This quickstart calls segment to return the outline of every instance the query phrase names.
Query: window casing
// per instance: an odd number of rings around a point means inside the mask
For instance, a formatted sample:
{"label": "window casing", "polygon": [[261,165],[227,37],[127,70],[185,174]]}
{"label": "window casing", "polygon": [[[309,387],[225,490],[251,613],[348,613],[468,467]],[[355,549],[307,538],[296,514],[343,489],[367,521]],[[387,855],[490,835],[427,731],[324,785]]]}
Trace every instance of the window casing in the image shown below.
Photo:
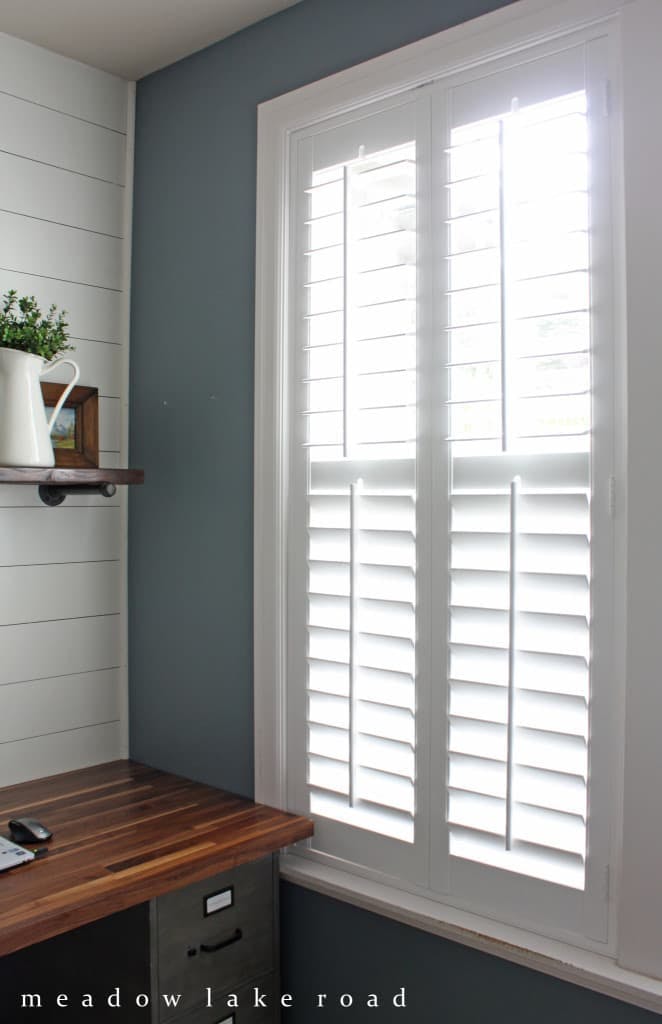
{"label": "window casing", "polygon": [[[283,594],[281,665],[288,692],[283,694],[283,805],[316,814],[316,836],[305,855],[451,905],[598,950],[615,950],[608,918],[618,833],[619,631],[613,608],[619,576],[615,478],[619,457],[614,435],[622,422],[615,383],[616,331],[623,313],[612,265],[618,264],[618,85],[614,23],[605,21],[501,57],[463,68],[381,100],[309,121],[298,109],[288,143],[287,216],[283,222],[282,393],[287,395],[285,488],[288,531],[281,547]],[[358,178],[416,161],[415,283],[412,287],[406,204],[399,243],[364,244],[351,203]],[[484,155],[495,143],[506,173],[489,184],[493,236],[467,252],[453,240],[455,215],[468,196],[452,152],[470,162],[468,133],[486,129]],[[558,120],[576,120],[579,145],[558,145],[554,176],[535,173],[542,146],[530,147],[529,188],[546,194],[547,225],[531,240],[518,238],[513,222],[528,182],[503,180],[528,162],[521,131],[537,131],[555,104]],[[315,194],[342,190],[344,229],[354,244],[335,266],[311,240]],[[310,342],[310,321],[337,312],[343,335],[326,364]],[[364,309],[379,299],[376,259],[392,306],[414,305],[413,317],[402,309],[370,333]],[[525,353],[517,346],[522,319],[547,316],[546,329]],[[472,288],[493,308],[483,322],[465,299]],[[407,390],[415,367],[415,447],[412,451]],[[362,417],[368,393],[375,410],[406,410],[396,415]],[[565,276],[566,292],[543,292],[553,275]],[[565,238],[562,246],[541,245],[554,227]],[[365,294],[358,293],[356,279],[374,273]],[[495,177],[493,153],[479,170]],[[475,671],[488,652],[488,680]],[[399,378],[399,391],[388,390],[386,374]],[[458,342],[483,324],[469,347]],[[315,416],[329,433],[309,431]],[[509,147],[519,146],[518,160],[508,162]],[[380,386],[366,393],[365,375]],[[588,132],[588,160],[579,135]],[[464,654],[465,677],[453,653]],[[341,303],[332,282],[341,277]],[[410,640],[416,661],[406,660]]]}

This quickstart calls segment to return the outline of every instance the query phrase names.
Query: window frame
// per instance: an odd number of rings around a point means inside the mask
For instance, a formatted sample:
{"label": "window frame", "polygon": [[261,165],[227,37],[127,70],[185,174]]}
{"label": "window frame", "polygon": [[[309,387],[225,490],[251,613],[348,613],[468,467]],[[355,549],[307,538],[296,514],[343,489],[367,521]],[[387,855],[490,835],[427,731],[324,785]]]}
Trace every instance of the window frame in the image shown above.
{"label": "window frame", "polygon": [[[615,619],[616,675],[628,681],[627,708],[623,683],[613,722],[616,735],[626,721],[627,747],[614,758],[615,810],[612,836],[611,879],[605,878],[605,901],[609,908],[610,932],[608,945],[588,951],[439,904],[418,893],[398,891],[360,870],[352,874],[290,854],[283,860],[285,877],[439,933],[653,1009],[662,1010],[662,985],[654,951],[662,942],[662,895],[656,896],[656,861],[662,861],[662,828],[650,819],[656,804],[655,768],[662,770],[662,759],[649,743],[639,743],[651,714],[662,713],[662,700],[645,685],[657,661],[653,634],[643,635],[636,613],[649,623],[661,557],[644,558],[644,546],[654,541],[654,525],[644,511],[652,496],[647,493],[636,503],[628,496],[628,515],[634,503],[638,534],[626,529],[627,425],[631,449],[654,452],[653,413],[640,399],[640,388],[651,400],[656,393],[648,358],[637,358],[637,374],[628,379],[633,396],[626,422],[626,329],[633,345],[662,315],[662,301],[645,269],[656,255],[650,208],[641,192],[638,150],[646,142],[651,158],[643,176],[650,187],[662,172],[662,146],[648,139],[646,112],[654,112],[655,82],[662,82],[654,53],[655,21],[662,31],[662,9],[652,0],[522,0],[512,5],[261,105],[258,109],[258,205],[257,228],[255,458],[255,750],[256,800],[286,808],[286,619],[289,443],[287,412],[290,387],[286,343],[288,317],[286,266],[294,254],[288,227],[289,140],[292,133],[322,119],[351,111],[372,101],[385,100],[439,78],[440,66],[448,75],[603,22],[609,27],[612,74],[614,117],[616,193],[624,202],[616,210],[615,276],[621,280],[616,319],[616,482],[611,495],[616,532],[614,562],[616,579],[624,582],[627,556],[633,554],[638,574],[628,577],[628,596],[636,614],[625,620],[625,586],[618,588]],[[621,792],[623,775],[626,793],[633,794],[622,827]],[[662,515],[662,489],[653,487],[652,501]],[[662,357],[646,350],[646,356],[662,371]],[[662,214],[656,213],[653,225],[662,230]]]}

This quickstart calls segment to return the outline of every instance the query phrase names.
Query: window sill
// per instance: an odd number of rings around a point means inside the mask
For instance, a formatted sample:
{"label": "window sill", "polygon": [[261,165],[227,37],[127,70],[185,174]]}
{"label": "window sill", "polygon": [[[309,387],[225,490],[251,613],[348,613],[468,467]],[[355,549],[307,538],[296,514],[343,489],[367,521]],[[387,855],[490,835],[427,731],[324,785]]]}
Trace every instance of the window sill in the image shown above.
{"label": "window sill", "polygon": [[440,904],[434,901],[321,864],[288,852],[280,858],[281,877],[290,882],[450,940],[649,1010],[662,1014],[662,982],[620,967],[611,958],[575,947]]}

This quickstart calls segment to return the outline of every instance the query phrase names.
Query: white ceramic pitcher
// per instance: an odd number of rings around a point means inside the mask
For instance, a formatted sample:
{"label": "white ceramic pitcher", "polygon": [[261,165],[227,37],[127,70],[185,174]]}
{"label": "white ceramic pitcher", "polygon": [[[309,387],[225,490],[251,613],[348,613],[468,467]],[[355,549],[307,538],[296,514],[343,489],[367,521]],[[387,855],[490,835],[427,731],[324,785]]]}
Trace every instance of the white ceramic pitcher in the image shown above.
{"label": "white ceramic pitcher", "polygon": [[[11,467],[53,467],[55,460],[50,434],[59,412],[80,375],[78,365],[70,359],[64,358],[48,362],[38,356],[12,349],[0,347],[0,465]],[[68,364],[74,368],[74,376],[64,390],[49,419],[47,419],[40,384],[40,377],[63,364]]]}

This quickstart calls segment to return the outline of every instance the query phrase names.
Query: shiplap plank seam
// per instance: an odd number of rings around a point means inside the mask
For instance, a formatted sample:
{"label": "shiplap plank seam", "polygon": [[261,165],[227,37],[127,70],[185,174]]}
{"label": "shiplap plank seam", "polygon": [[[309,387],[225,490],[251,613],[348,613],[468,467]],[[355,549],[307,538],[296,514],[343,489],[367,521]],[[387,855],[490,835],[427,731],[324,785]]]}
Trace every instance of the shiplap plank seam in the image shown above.
{"label": "shiplap plank seam", "polygon": [[[76,566],[94,564],[103,564],[104,560],[92,559],[87,560],[83,559],[78,561],[70,560],[60,562],[22,563],[13,563],[9,565],[0,566],[1,571],[12,569],[65,566],[72,565]],[[27,624],[39,622],[53,621],[55,620],[40,619],[36,620],[31,620]],[[121,560],[119,559],[108,559],[104,561],[108,564],[113,564]],[[16,625],[19,623],[1,624],[0,629],[8,625]],[[66,620],[79,618],[82,617],[77,615],[66,618]],[[98,617],[96,613],[91,613],[88,617]],[[9,506],[12,508],[21,508],[21,506]],[[114,613],[103,613],[106,614],[116,614]],[[25,506],[25,508],[30,508],[30,506]]]}
{"label": "shiplap plank seam", "polygon": [[72,344],[83,343],[93,345],[103,345],[111,347],[118,350],[122,348],[122,342],[76,336],[69,334],[69,340]]}
{"label": "shiplap plank seam", "polygon": [[[9,623],[0,623],[0,638],[2,635],[2,631],[11,629],[16,626],[22,626],[39,625],[49,623],[78,621],[82,621],[86,619],[96,619],[116,616],[120,614],[119,609],[117,611],[107,612],[93,612],[87,615],[80,614],[47,618],[42,617],[38,618],[17,621]],[[20,568],[17,565],[10,568]],[[74,563],[62,563],[69,565]],[[89,564],[87,563],[78,563],[81,564]]]}
{"label": "shiplap plank seam", "polygon": [[123,240],[123,235],[106,232],[69,223],[10,209],[0,206],[0,213],[48,224],[74,231],[119,240]]}
{"label": "shiplap plank seam", "polygon": [[[91,559],[69,560],[58,562],[38,562],[12,563],[5,565],[0,565],[0,570],[17,569],[44,566],[55,566],[101,564],[103,563],[112,564],[122,560],[117,558],[111,558],[109,559]],[[33,506],[7,506],[12,509],[21,508],[29,509]],[[90,510],[95,510],[95,506],[90,506]],[[80,509],[88,506],[76,506]],[[52,621],[50,620],[33,620],[36,621]],[[88,617],[97,617],[95,614]],[[81,616],[73,616],[73,618],[78,618]],[[4,507],[0,507],[1,512]],[[112,506],[116,508],[119,506]]]}
{"label": "shiplap plank seam", "polygon": [[84,670],[47,676],[42,676],[29,679],[24,679],[6,682],[0,682],[0,689],[3,690],[10,687],[23,687],[31,683],[46,682],[50,680],[67,679],[71,679],[77,676],[82,676],[118,670],[121,666],[117,665],[110,665],[100,668]]}
{"label": "shiplap plank seam", "polygon": [[0,94],[49,112],[102,130],[126,138],[126,131],[121,129],[115,128],[98,121],[80,116],[62,108],[52,106],[6,89],[0,89]]}
{"label": "shiplap plank seam", "polygon": [[7,273],[12,273],[31,276],[44,280],[48,280],[57,281],[66,284],[89,288],[99,289],[106,292],[110,292],[122,295],[122,289],[103,285],[65,278],[57,277],[46,274],[26,271],[0,266],[0,271]]}
{"label": "shiplap plank seam", "polygon": [[41,159],[8,149],[0,145],[0,154],[23,160],[56,170],[71,174],[120,189],[125,190],[125,184],[120,182],[90,174],[61,164]]}
{"label": "shiplap plank seam", "polygon": [[112,718],[107,720],[82,725],[72,726],[70,728],[54,730],[31,735],[28,735],[9,740],[0,740],[0,746],[9,746],[16,743],[23,743],[27,740],[37,739],[48,736],[55,736],[67,733],[74,733],[83,729],[87,729],[102,726],[110,725],[119,723],[119,718]]}

